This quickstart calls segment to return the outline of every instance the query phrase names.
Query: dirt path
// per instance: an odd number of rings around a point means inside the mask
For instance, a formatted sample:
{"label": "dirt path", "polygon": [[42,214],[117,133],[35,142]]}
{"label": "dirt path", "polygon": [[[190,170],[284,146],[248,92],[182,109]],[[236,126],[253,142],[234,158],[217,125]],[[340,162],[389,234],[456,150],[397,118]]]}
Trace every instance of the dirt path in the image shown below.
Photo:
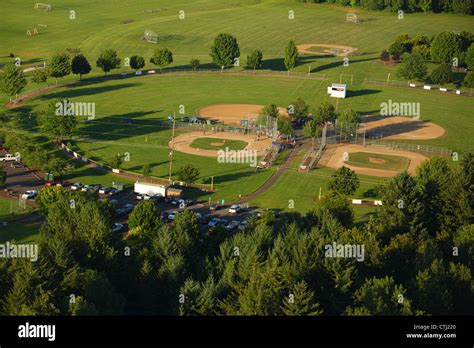
{"label": "dirt path", "polygon": [[265,192],[280,178],[283,173],[287,171],[290,167],[293,161],[302,147],[298,146],[292,149],[292,150],[283,164],[277,167],[278,168],[270,178],[261,186],[257,190],[250,194],[242,198],[238,201],[233,204],[241,204],[245,202],[248,202],[255,199],[261,195]]}

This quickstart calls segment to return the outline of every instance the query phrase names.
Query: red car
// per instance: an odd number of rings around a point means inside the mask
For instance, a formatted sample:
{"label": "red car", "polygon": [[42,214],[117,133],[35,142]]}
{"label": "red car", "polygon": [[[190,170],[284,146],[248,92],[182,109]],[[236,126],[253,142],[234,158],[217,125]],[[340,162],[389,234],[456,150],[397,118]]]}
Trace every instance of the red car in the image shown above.
{"label": "red car", "polygon": [[61,182],[57,182],[52,180],[48,180],[48,182],[47,180],[44,186],[46,187],[57,186],[61,186],[62,188],[63,184]]}

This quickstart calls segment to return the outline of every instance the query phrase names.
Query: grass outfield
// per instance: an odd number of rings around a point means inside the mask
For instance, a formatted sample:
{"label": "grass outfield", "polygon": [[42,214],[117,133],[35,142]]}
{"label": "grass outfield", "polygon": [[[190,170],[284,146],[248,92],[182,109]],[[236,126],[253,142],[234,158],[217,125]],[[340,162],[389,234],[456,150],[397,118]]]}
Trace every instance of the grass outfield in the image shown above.
{"label": "grass outfield", "polygon": [[[407,169],[409,165],[410,161],[408,158],[397,156],[362,152],[349,153],[349,160],[347,164],[360,167],[389,170],[398,171],[402,171]],[[375,163],[376,161],[380,161],[380,163]]]}
{"label": "grass outfield", "polygon": [[230,150],[240,150],[246,147],[248,143],[244,141],[215,138],[196,138],[190,145],[191,147],[199,149],[208,150],[218,150],[226,148]]}

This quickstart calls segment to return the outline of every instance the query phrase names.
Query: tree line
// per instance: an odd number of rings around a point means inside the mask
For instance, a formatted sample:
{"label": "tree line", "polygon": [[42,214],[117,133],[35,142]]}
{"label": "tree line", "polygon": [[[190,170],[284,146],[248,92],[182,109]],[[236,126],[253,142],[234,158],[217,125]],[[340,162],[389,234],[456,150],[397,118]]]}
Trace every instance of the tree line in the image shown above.
{"label": "tree line", "polygon": [[298,0],[299,2],[312,3],[323,3],[336,4],[344,6],[357,7],[361,7],[369,10],[380,11],[387,11],[396,12],[401,10],[405,12],[432,12],[437,13],[444,12],[470,15],[474,14],[474,3],[470,0]]}
{"label": "tree line", "polygon": [[[203,233],[199,228],[196,215],[191,210],[178,215],[173,225],[162,223],[152,200],[139,202],[128,219],[130,232],[124,236],[111,232],[112,208],[108,201],[101,201],[96,194],[69,191],[59,187],[46,188],[39,193],[37,201],[45,220],[40,232],[38,262],[22,259],[1,259],[0,267],[0,314],[5,315],[100,315],[126,314],[155,315],[409,315],[470,314],[474,310],[472,279],[474,252],[474,156],[473,152],[465,154],[459,166],[453,168],[444,159],[434,158],[423,163],[414,178],[404,171],[377,188],[384,205],[362,226],[354,224],[352,211],[345,195],[340,192],[332,192],[315,201],[314,208],[306,214],[265,212],[261,218],[252,218],[244,231],[230,232],[220,227]],[[365,246],[363,262],[345,257],[328,257],[324,249],[334,243]],[[339,180],[353,180],[341,171]]]}
{"label": "tree line", "polygon": [[[417,80],[441,85],[453,82],[455,81],[455,75],[453,70],[465,69],[474,67],[474,35],[466,31],[462,31],[458,33],[452,32],[442,32],[437,34],[430,38],[424,35],[411,36],[407,34],[400,34],[390,46],[389,48],[381,53],[380,58],[384,63],[392,59],[396,62],[402,61],[396,73],[401,77],[410,80]],[[468,71],[464,76],[462,84],[467,87],[474,87],[474,72]],[[436,67],[430,72],[428,72],[427,62],[436,63]],[[461,85],[460,81],[455,84]]]}

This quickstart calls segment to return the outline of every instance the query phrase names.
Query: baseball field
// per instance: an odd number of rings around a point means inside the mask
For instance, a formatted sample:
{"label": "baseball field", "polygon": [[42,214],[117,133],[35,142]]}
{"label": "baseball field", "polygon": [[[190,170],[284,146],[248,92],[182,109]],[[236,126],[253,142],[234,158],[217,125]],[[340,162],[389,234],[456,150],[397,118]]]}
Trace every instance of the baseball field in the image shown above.
{"label": "baseball field", "polygon": [[[346,21],[346,8],[286,1],[219,1],[215,0],[185,1],[92,1],[51,1],[52,11],[35,10],[32,3],[5,0],[10,12],[0,36],[4,48],[0,58],[0,64],[11,63],[10,51],[20,58],[24,68],[47,62],[54,53],[77,49],[86,56],[94,69],[79,84],[76,74],[60,79],[56,89],[54,79],[40,86],[52,88],[24,100],[14,108],[4,107],[16,117],[21,128],[34,133],[40,133],[37,115],[48,101],[57,98],[78,102],[96,103],[96,116],[91,122],[80,122],[71,142],[80,154],[106,164],[117,154],[131,154],[122,165],[123,170],[142,173],[144,165],[149,165],[153,176],[167,178],[169,173],[169,153],[173,150],[173,176],[182,165],[190,163],[200,170],[199,184],[209,184],[212,179],[216,189],[213,193],[193,193],[194,197],[231,200],[250,194],[259,188],[278,170],[275,166],[259,172],[247,163],[219,163],[214,156],[221,148],[256,150],[260,160],[271,143],[271,138],[212,129],[204,131],[177,127],[174,139],[169,115],[200,116],[224,125],[239,125],[241,121],[255,121],[263,105],[276,104],[283,115],[288,105],[301,97],[314,108],[326,99],[336,106],[338,112],[351,109],[362,115],[379,115],[381,103],[391,100],[421,104],[420,120],[404,117],[382,118],[378,116],[368,116],[362,120],[369,133],[383,133],[387,140],[447,148],[460,154],[474,146],[472,119],[474,98],[418,89],[364,83],[365,79],[386,79],[388,74],[395,75],[396,67],[379,63],[380,52],[388,47],[400,33],[433,35],[441,31],[462,29],[474,32],[474,24],[470,17],[450,14],[411,14],[401,21],[392,13],[357,10],[357,16],[365,21],[358,25]],[[328,160],[325,168],[316,168],[307,173],[297,172],[298,160],[305,154],[300,151],[287,170],[270,189],[251,202],[264,207],[287,209],[287,199],[295,199],[297,210],[306,211],[313,204],[320,188],[324,191],[332,173],[343,164],[360,173],[361,186],[355,196],[372,198],[374,186],[405,168],[413,175],[426,156],[412,152],[346,145],[337,148]],[[168,47],[173,53],[173,63],[160,73],[135,76],[131,68],[123,65],[105,78],[94,62],[104,48],[114,49],[122,60],[133,55],[145,56],[145,69],[159,69],[148,61],[154,49]],[[220,73],[209,55],[214,38],[220,32],[229,33],[237,38],[240,49],[240,64]],[[295,40],[300,52],[299,64],[288,75],[283,60],[285,47],[289,40]],[[263,51],[263,67],[256,73],[244,69],[245,57],[253,48]],[[326,87],[339,82],[348,84],[348,97],[336,101],[327,96]],[[158,34],[158,43],[145,42],[142,37],[145,30],[151,30]],[[194,57],[202,63],[196,71],[189,71],[189,62]],[[38,28],[38,35],[28,36],[25,31]],[[34,91],[38,86],[29,83],[25,92]],[[344,152],[349,152],[349,161],[342,160]],[[294,20],[288,17],[289,10],[294,11]],[[349,66],[343,66],[343,58],[348,58]],[[9,99],[1,95],[2,105]],[[75,20],[70,17],[71,9],[75,14]]]}

